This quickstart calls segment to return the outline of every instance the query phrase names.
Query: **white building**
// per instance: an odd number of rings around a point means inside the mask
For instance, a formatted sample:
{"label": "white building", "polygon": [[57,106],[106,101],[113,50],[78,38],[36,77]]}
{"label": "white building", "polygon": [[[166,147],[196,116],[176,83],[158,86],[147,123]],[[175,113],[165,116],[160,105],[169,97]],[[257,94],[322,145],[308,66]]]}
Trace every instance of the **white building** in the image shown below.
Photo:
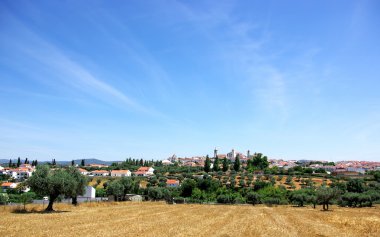
{"label": "white building", "polygon": [[128,170],[112,170],[111,172],[111,176],[114,177],[126,177],[131,176],[131,172]]}
{"label": "white building", "polygon": [[227,159],[231,160],[232,161],[235,159],[237,154],[233,148],[232,151],[228,153],[227,154]]}
{"label": "white building", "polygon": [[164,165],[173,165],[173,163],[171,161],[167,160],[163,160],[162,163]]}
{"label": "white building", "polygon": [[94,176],[109,176],[109,171],[103,170],[94,170],[96,171],[92,171],[91,174]]}
{"label": "white building", "polygon": [[141,167],[135,172],[133,173],[137,176],[147,176],[154,175],[154,169],[151,167]]}
{"label": "white building", "polygon": [[17,175],[17,179],[22,180],[27,179],[32,176],[32,171],[30,169],[26,168],[20,168],[15,170],[13,171],[15,171]]}
{"label": "white building", "polygon": [[91,172],[89,172],[85,169],[81,168],[77,168],[79,172],[83,175],[87,175]]}

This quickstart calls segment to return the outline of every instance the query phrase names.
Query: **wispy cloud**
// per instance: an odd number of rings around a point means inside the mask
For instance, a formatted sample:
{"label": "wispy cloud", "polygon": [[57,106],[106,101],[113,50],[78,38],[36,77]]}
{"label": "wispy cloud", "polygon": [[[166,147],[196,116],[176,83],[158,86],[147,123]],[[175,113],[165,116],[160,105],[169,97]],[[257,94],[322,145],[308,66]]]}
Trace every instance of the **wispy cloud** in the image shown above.
{"label": "wispy cloud", "polygon": [[[169,74],[165,69],[160,62],[158,62],[153,53],[148,50],[133,33],[124,22],[122,22],[116,14],[110,12],[105,9],[98,9],[96,17],[91,14],[87,14],[86,18],[93,26],[97,28],[98,32],[104,36],[110,44],[119,49],[119,52],[124,54],[138,67],[142,69],[141,71],[146,75],[144,78],[136,78],[140,80],[147,80],[147,82],[150,86],[154,86],[154,90],[150,91],[158,94],[160,98],[165,98],[171,93],[175,93],[174,85]],[[97,21],[100,16],[104,20],[101,22]],[[145,93],[140,88],[140,93]],[[112,28],[108,27],[110,25],[114,26]],[[121,31],[123,35],[119,35]]]}
{"label": "wispy cloud", "polygon": [[[204,33],[209,38],[215,42],[213,46],[218,48],[218,57],[223,59],[231,70],[236,73],[235,78],[230,80],[237,80],[236,77],[243,77],[239,79],[244,83],[237,83],[243,85],[242,90],[250,92],[255,99],[254,104],[258,103],[268,109],[279,109],[283,114],[287,114],[288,108],[287,83],[287,77],[285,72],[271,62],[274,55],[269,54],[270,50],[266,50],[267,44],[270,39],[270,31],[268,27],[270,23],[270,11],[268,14],[267,22],[262,23],[249,21],[239,20],[233,15],[233,5],[228,5],[205,12],[191,8],[184,3],[176,2],[178,9],[182,11],[189,21],[194,21],[196,26],[201,28]],[[219,31],[221,26],[224,31]]]}
{"label": "wispy cloud", "polygon": [[31,59],[40,64],[40,69],[45,72],[47,71],[51,77],[50,82],[53,85],[52,80],[55,80],[55,83],[63,83],[79,91],[81,91],[113,104],[120,104],[140,112],[149,113],[154,112],[140,104],[117,88],[101,79],[78,61],[74,59],[57,46],[38,35],[13,16],[8,15],[8,19],[12,20],[13,24],[18,27],[13,38],[12,34],[2,38],[7,41],[8,41],[15,51],[21,53],[22,57],[26,56]]}

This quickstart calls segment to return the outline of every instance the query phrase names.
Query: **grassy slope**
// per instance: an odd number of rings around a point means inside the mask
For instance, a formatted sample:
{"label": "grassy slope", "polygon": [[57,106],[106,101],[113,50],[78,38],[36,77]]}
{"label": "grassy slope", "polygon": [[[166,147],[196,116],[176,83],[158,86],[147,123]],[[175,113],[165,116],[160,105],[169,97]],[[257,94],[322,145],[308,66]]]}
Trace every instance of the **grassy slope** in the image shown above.
{"label": "grassy slope", "polygon": [[[9,207],[0,207],[0,236],[123,236],[267,236],[380,236],[380,207],[355,209],[333,207],[333,211],[325,212],[308,207],[300,208],[285,206],[272,207],[258,206],[233,206],[211,205],[167,205],[163,203],[104,203],[100,204],[92,203],[74,207],[64,204],[58,204],[55,210],[61,210],[65,212],[46,214],[37,213],[19,214],[11,213]],[[39,209],[42,207],[29,205],[29,209]]]}

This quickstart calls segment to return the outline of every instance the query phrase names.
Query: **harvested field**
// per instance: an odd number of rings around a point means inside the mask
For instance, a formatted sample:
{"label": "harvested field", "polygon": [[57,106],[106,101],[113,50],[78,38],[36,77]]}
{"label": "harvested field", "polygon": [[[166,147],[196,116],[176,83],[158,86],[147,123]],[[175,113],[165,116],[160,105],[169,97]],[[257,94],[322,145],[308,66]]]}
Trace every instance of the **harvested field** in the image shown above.
{"label": "harvested field", "polygon": [[0,236],[133,236],[264,236],[380,236],[380,207],[366,208],[342,208],[333,206],[331,211],[324,212],[310,207],[299,208],[287,206],[268,207],[264,206],[206,205],[168,205],[164,203],[126,203],[90,203],[75,207],[65,204],[57,204],[54,208],[58,211],[54,213],[42,213],[36,212],[43,207],[29,205],[29,210],[34,209],[33,213],[13,213],[11,207],[0,207]]}

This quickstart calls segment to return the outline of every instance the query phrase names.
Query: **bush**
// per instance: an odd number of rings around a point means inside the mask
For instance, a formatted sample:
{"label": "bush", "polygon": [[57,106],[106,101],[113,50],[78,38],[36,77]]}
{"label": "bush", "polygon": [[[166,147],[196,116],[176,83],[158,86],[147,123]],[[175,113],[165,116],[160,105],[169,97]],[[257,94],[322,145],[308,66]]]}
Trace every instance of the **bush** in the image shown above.
{"label": "bush", "polygon": [[292,181],[292,176],[288,175],[290,176],[287,176],[285,183],[288,184],[290,184]]}
{"label": "bush", "polygon": [[254,191],[257,191],[265,188],[269,186],[271,186],[271,184],[267,182],[263,181],[256,180],[254,183]]}
{"label": "bush", "polygon": [[266,197],[262,199],[262,203],[269,206],[275,205],[279,205],[280,203],[280,199],[272,197]]}
{"label": "bush", "polygon": [[257,193],[253,192],[249,192],[246,196],[247,203],[252,204],[252,205],[259,204],[260,202],[260,195]]}
{"label": "bush", "polygon": [[0,193],[0,204],[7,204],[9,200],[9,197],[7,193]]}
{"label": "bush", "polygon": [[306,192],[305,194],[302,190],[298,190],[290,193],[289,197],[289,201],[294,204],[300,207],[304,206],[304,205],[307,201],[307,197]]}

